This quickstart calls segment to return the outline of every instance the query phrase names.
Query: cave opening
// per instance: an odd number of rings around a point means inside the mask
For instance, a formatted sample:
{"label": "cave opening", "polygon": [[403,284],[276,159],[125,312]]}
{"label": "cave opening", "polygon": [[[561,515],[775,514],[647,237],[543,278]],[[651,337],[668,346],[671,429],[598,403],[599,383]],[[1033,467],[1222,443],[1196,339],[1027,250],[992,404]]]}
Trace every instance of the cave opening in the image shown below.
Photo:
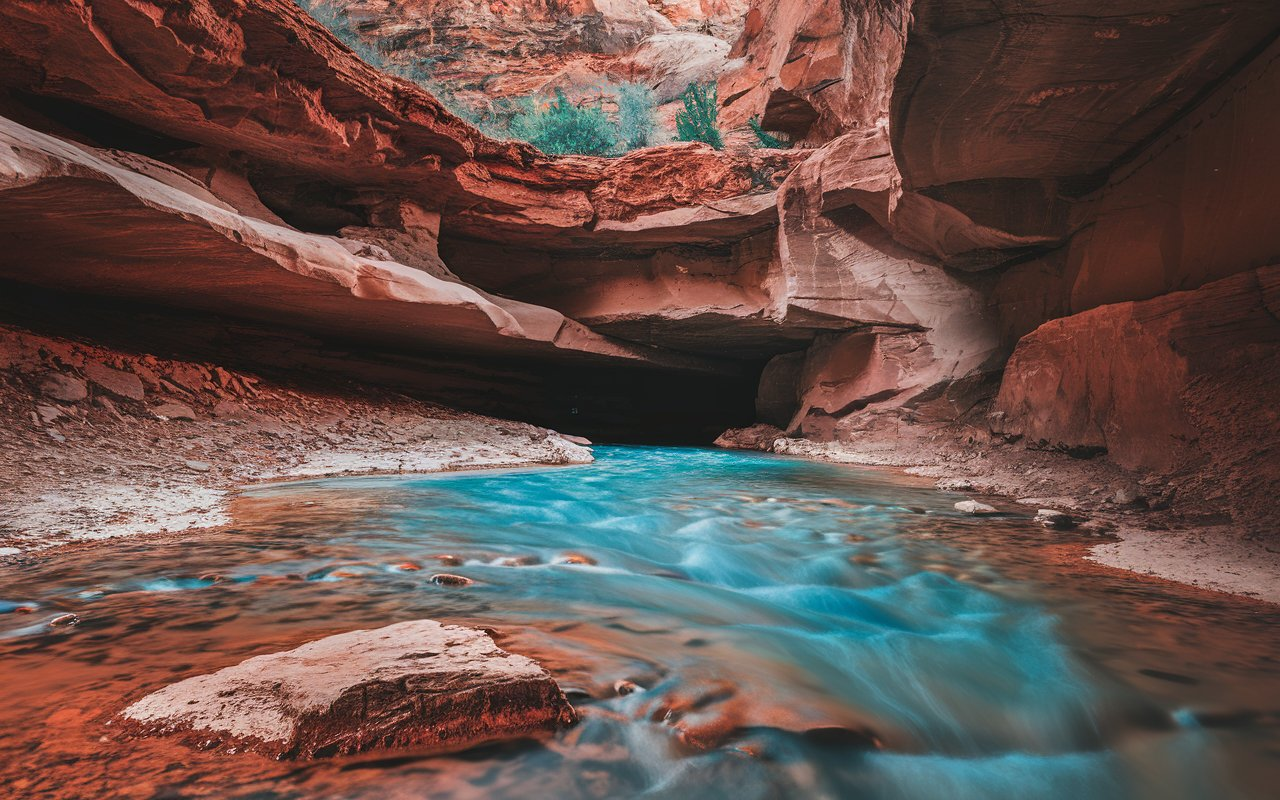
{"label": "cave opening", "polygon": [[448,342],[433,350],[388,347],[385,343],[267,324],[262,321],[126,299],[51,290],[0,280],[0,324],[43,335],[74,339],[124,352],[205,363],[254,374],[272,382],[303,391],[358,393],[373,387],[462,410],[522,421],[610,443],[661,445],[708,445],[725,429],[752,424],[755,417],[755,394],[764,362],[736,362],[714,374],[642,365],[595,363],[580,356],[561,360],[505,357],[450,348]]}

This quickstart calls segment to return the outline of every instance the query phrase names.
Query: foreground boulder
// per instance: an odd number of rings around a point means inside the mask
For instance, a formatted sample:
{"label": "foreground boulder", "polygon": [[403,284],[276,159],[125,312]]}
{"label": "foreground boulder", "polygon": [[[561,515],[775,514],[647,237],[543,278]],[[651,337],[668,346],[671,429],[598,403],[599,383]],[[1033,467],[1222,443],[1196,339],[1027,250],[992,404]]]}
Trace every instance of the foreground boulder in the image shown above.
{"label": "foreground boulder", "polygon": [[407,747],[434,750],[459,750],[484,742],[547,732],[576,721],[577,716],[550,675],[531,659],[501,651],[483,631],[418,619],[373,630],[358,630],[321,639],[284,652],[258,656],[213,673],[187,679],[150,694],[124,710],[123,717],[145,734],[176,734],[202,746],[232,747],[280,758],[314,758],[380,748]]}

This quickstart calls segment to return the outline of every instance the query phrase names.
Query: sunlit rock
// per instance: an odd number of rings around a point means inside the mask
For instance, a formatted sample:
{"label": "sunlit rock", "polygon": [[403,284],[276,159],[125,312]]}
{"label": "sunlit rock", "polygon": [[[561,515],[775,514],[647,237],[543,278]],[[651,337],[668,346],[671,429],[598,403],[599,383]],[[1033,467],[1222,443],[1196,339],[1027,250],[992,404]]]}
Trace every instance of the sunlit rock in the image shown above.
{"label": "sunlit rock", "polygon": [[190,678],[159,690],[130,705],[121,715],[131,728],[150,735],[175,735],[204,747],[233,748],[284,758],[311,758],[389,748],[456,751],[484,742],[550,732],[576,721],[576,715],[551,677],[532,660],[500,650],[484,632],[425,620],[329,636],[288,651],[255,657],[211,674]]}

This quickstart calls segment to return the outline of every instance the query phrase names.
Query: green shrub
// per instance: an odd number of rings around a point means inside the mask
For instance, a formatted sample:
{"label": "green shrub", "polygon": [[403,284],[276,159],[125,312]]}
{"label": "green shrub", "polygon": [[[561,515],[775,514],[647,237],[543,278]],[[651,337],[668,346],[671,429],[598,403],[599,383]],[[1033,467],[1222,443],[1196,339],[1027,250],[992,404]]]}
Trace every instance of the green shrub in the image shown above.
{"label": "green shrub", "polygon": [[656,100],[653,90],[646,85],[639,83],[624,83],[616,88],[618,140],[627,151],[652,145],[655,126]]}
{"label": "green shrub", "polygon": [[681,95],[684,110],[676,113],[677,139],[681,141],[695,141],[707,143],[717,149],[723,149],[724,143],[717,123],[718,115],[718,104],[717,89],[714,83],[704,85],[690,84]]}
{"label": "green shrub", "polygon": [[608,155],[618,147],[617,129],[600,105],[576,105],[567,98],[563,90],[557,89],[554,99],[544,105],[531,99],[526,101],[524,110],[514,116],[511,122],[511,133],[547,153],[557,155],[567,154]]}
{"label": "green shrub", "polygon": [[757,116],[749,119],[749,125],[756,136],[760,147],[774,149],[786,149],[791,147],[791,142],[769,133],[762,128],[759,117]]}

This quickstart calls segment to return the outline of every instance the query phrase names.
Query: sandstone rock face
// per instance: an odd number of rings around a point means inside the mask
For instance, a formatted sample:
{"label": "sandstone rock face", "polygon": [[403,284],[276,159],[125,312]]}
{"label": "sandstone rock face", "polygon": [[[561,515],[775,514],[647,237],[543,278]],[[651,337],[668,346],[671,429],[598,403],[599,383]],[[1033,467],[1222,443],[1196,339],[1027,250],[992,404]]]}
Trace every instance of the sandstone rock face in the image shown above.
{"label": "sandstone rock face", "polygon": [[756,115],[766,129],[782,132],[799,142],[820,143],[853,129],[872,127],[887,114],[891,87],[898,70],[912,4],[907,0],[870,0],[799,2],[795,0],[755,0],[746,15],[743,33],[732,49],[730,68],[719,82],[719,95],[725,105],[725,121],[737,125]]}
{"label": "sandstone rock face", "polygon": [[221,748],[235,747],[276,757],[311,758],[389,748],[457,751],[483,742],[549,732],[576,721],[576,715],[551,677],[531,659],[504,652],[482,631],[420,620],[327,637],[285,652],[258,656],[211,674],[190,678],[150,694],[126,708],[121,716],[146,734],[177,734],[193,741],[214,739]]}
{"label": "sandstone rock face", "polygon": [[1280,153],[1271,144],[1273,131],[1280,130],[1280,109],[1270,99],[1280,94],[1280,43],[1274,43],[1245,68],[1152,142],[1141,156],[1113,173],[1102,188],[1083,198],[1078,216],[1087,221],[1071,241],[1063,274],[1069,282],[1064,288],[1072,311],[1082,311],[1101,304],[1154,297],[1167,292],[1193,288],[1240,271],[1280,262],[1280,228],[1273,224],[1270,210],[1280,203]]}
{"label": "sandstone rock face", "polygon": [[494,101],[546,93],[559,87],[573,94],[622,81],[641,81],[655,88],[661,101],[672,99],[692,80],[715,80],[740,29],[747,0],[577,0],[567,3],[526,0],[493,3],[474,0],[310,0],[305,4],[316,17],[342,29],[359,50],[372,51],[402,74],[448,88],[455,102],[480,110],[491,108]]}
{"label": "sandstone rock face", "polygon": [[1087,0],[973,3],[962,0],[918,0],[910,4],[912,22],[895,83],[890,122],[898,164],[907,186],[922,187],[999,177],[1037,180],[1091,175],[1104,171],[1175,118],[1197,95],[1270,38],[1280,22],[1280,8],[1266,0],[1245,0],[1227,5],[1201,0],[1124,0],[1103,4]]}
{"label": "sandstone rock face", "polygon": [[[581,229],[599,216],[589,201],[592,190],[605,179],[612,161],[598,158],[548,159],[527,145],[490,140],[451,114],[422,87],[387,75],[362,61],[291,0],[257,0],[232,8],[204,0],[181,6],[110,0],[93,5],[92,24],[72,7],[22,0],[0,8],[0,84],[0,113],[82,141],[169,158],[191,174],[222,175],[222,188],[233,188],[232,173],[248,174],[263,188],[242,212],[262,218],[261,199],[277,214],[304,227],[335,229],[365,222],[387,198],[416,200],[428,211],[467,212],[473,220],[493,222],[492,236],[507,234],[506,221],[557,231]],[[721,199],[739,193],[752,172],[749,162],[722,154],[740,180],[700,185],[697,201]],[[690,195],[656,198],[646,186],[647,200],[633,202],[616,190],[609,196],[629,209],[647,202],[650,212],[688,204]],[[648,156],[663,165],[674,159],[666,152]]]}
{"label": "sandstone rock face", "polygon": [[[1085,453],[1102,451],[1124,467],[1182,476],[1189,487],[1204,491],[1241,522],[1261,521],[1280,487],[1280,424],[1280,267],[1270,267],[1234,275],[1193,291],[1173,293],[1152,300],[1109,305],[1049,322],[1022,339],[1009,361],[995,406],[995,426],[1003,433],[1020,436],[1032,445]],[[1219,484],[1212,491],[1196,482]]]}
{"label": "sandstone rock face", "polygon": [[[379,330],[403,339],[406,323],[419,339],[448,337],[455,346],[483,351],[510,337],[515,352],[529,346],[551,352],[562,348],[609,357],[649,359],[649,352],[603,338],[550,309],[488,296],[455,280],[446,280],[396,262],[378,246],[304,233],[242,215],[220,201],[202,198],[198,186],[172,175],[166,183],[131,169],[138,159],[123,164],[108,153],[76,146],[0,119],[0,141],[8,146],[0,157],[0,191],[8,212],[0,226],[0,235],[11,238],[43,232],[32,240],[31,256],[44,246],[59,254],[60,270],[32,275],[15,260],[0,262],[0,275],[53,288],[71,288],[209,310],[233,307],[242,315],[293,323],[299,327],[333,331],[343,327],[366,336]],[[148,266],[147,254],[155,240],[166,241],[166,257]],[[106,219],[94,208],[114,209]],[[310,294],[310,304],[298,302]]]}

